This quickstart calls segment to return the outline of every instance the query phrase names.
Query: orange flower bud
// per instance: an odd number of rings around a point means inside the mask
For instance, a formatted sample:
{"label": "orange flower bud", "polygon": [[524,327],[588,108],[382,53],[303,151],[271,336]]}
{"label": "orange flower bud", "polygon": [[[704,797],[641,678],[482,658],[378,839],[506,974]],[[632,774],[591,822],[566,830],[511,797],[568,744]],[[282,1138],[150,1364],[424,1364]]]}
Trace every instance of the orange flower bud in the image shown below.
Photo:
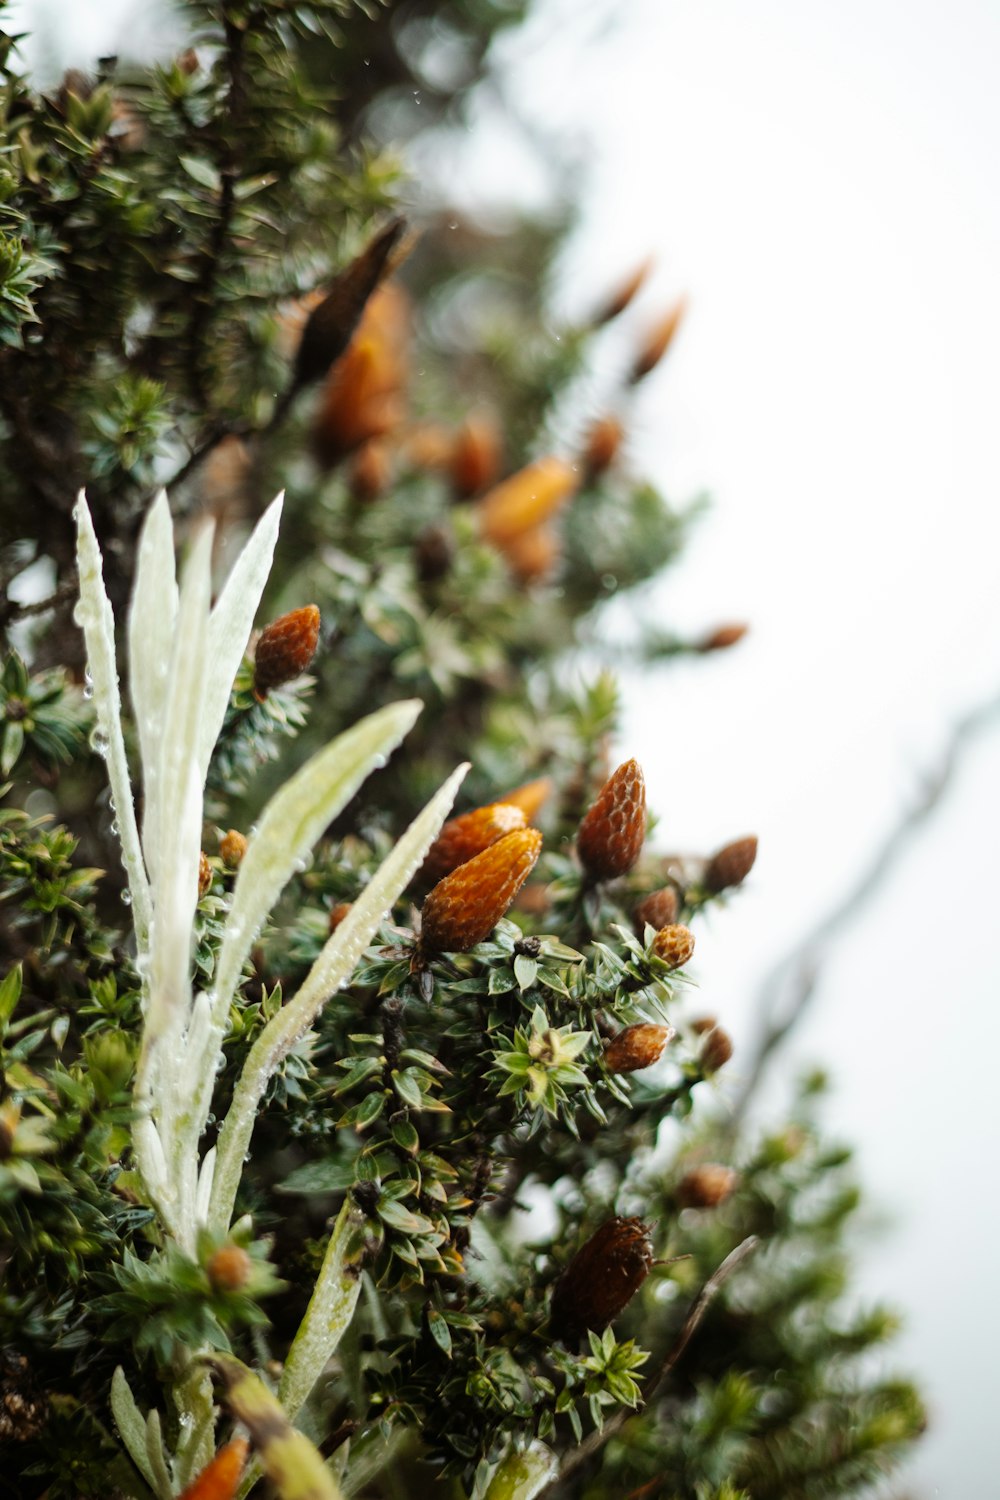
{"label": "orange flower bud", "polygon": [[686,926],[679,924],[666,926],[657,933],[651,945],[653,954],[671,969],[678,969],[688,962],[693,953],[695,945],[694,936]]}
{"label": "orange flower bud", "polygon": [[756,858],[758,843],[756,836],[747,836],[726,845],[711,858],[705,871],[704,883],[709,891],[715,894],[740,885],[752,869]]}
{"label": "orange flower bud", "polygon": [[313,434],[315,452],[320,463],[329,468],[367,441],[383,436],[401,424],[406,413],[403,392],[405,383],[408,303],[403,290],[392,284],[385,284],[372,296],[348,348],[332,368],[324,386],[315,419]]}
{"label": "orange flower bud", "polygon": [[200,851],[199,860],[198,883],[198,894],[200,898],[206,895],[211,887],[213,876],[212,868],[208,858],[204,851]]}
{"label": "orange flower bud", "polygon": [[253,686],[258,699],[263,700],[269,690],[300,676],[309,666],[317,649],[321,619],[319,609],[313,604],[286,613],[268,625],[260,635],[256,647]]}
{"label": "orange flower bud", "polygon": [[609,296],[593,318],[593,325],[600,326],[611,321],[618,316],[628,307],[647,280],[653,268],[654,260],[650,257],[642,261],[618,286]]}
{"label": "orange flower bud", "polygon": [[537,527],[555,515],[568,501],[578,485],[578,475],[568,463],[553,456],[548,456],[534,461],[499,484],[478,502],[477,509],[481,533],[487,540],[502,548],[515,538]]}
{"label": "orange flower bud", "polygon": [[348,484],[352,494],[358,500],[368,502],[375,500],[386,491],[392,479],[392,462],[389,447],[383,442],[372,440],[362,445],[354,454],[348,476]]}
{"label": "orange flower bud", "polygon": [[732,1040],[728,1033],[719,1026],[715,1026],[705,1035],[700,1054],[701,1066],[706,1074],[715,1073],[731,1059],[734,1050]]}
{"label": "orange flower bud", "polygon": [[230,829],[221,839],[219,845],[219,852],[224,864],[229,869],[236,869],[241,863],[247,848],[247,839],[243,834],[234,829]]}
{"label": "orange flower bud", "polygon": [[485,939],[508,909],[536,863],[541,849],[542,835],[535,829],[522,829],[506,834],[476,856],[458,867],[433,887],[423,904],[420,946],[424,953],[465,952]]}
{"label": "orange flower bud", "polygon": [[675,336],[687,308],[687,299],[682,297],[674,305],[650,330],[644,343],[640,349],[628,377],[629,383],[636,384],[648,375],[660,362],[667,352]]}
{"label": "orange flower bud", "polygon": [[717,627],[702,639],[697,649],[703,653],[728,649],[743,639],[748,632],[749,626],[745,623],[729,623]]}
{"label": "orange flower bud", "polygon": [[480,412],[469,415],[460,427],[453,446],[449,465],[451,478],[456,494],[462,498],[470,498],[486,489],[495,482],[500,471],[502,452],[501,435],[493,413]]}
{"label": "orange flower bud", "polygon": [[583,453],[584,465],[589,476],[594,477],[606,471],[615,460],[624,437],[624,427],[618,419],[611,415],[605,415],[594,422],[587,432]]}
{"label": "orange flower bud", "polygon": [[647,924],[658,930],[674,925],[679,909],[679,899],[675,886],[666,886],[651,893],[642,899],[636,906],[633,913],[633,918],[637,935],[641,938]]}
{"label": "orange flower bud", "polygon": [[637,1218],[615,1217],[605,1222],[586,1242],[568,1264],[556,1284],[552,1295],[550,1325],[553,1335],[568,1344],[575,1344],[587,1329],[600,1333],[620,1314],[645,1280],[653,1261],[649,1227]]}
{"label": "orange flower bud", "polygon": [[649,1067],[659,1061],[667,1045],[675,1033],[671,1027],[649,1023],[638,1023],[626,1027],[613,1038],[605,1048],[604,1059],[609,1070],[618,1073],[628,1073]]}
{"label": "orange flower bud", "polygon": [[501,549],[512,572],[524,584],[542,581],[552,573],[557,565],[561,554],[561,542],[555,531],[549,525],[542,525],[511,538]]}
{"label": "orange flower bud", "polygon": [[505,794],[500,800],[506,803],[520,808],[524,814],[526,823],[531,826],[541,809],[552,794],[555,785],[550,777],[541,777],[526,783]]}
{"label": "orange flower bud", "polygon": [[677,1194],[679,1202],[685,1207],[702,1208],[716,1207],[732,1194],[739,1181],[739,1175],[732,1169],[724,1165],[713,1163],[706,1163],[690,1169],[685,1173],[678,1186]]}
{"label": "orange flower bud", "polygon": [[233,1244],[226,1244],[214,1251],[205,1267],[210,1284],[215,1292],[232,1292],[240,1290],[247,1285],[253,1266],[252,1259],[246,1250]]}
{"label": "orange flower bud", "polygon": [[350,912],[352,903],[341,902],[334,905],[331,909],[329,915],[329,932],[333,933]]}
{"label": "orange flower bud", "polygon": [[467,862],[506,834],[525,827],[526,821],[523,811],[514,805],[500,802],[477,808],[448,820],[429,850],[420,873],[425,883],[434,884],[459,866]]}
{"label": "orange flower bud", "polygon": [[580,823],[576,843],[581,862],[588,875],[599,880],[606,880],[622,875],[632,868],[639,857],[645,837],[646,821],[645,783],[641,767],[635,759],[630,759],[618,767],[604,785],[597,798]]}
{"label": "orange flower bud", "polygon": [[209,1463],[179,1495],[177,1500],[235,1500],[249,1448],[249,1441],[239,1436],[223,1446]]}

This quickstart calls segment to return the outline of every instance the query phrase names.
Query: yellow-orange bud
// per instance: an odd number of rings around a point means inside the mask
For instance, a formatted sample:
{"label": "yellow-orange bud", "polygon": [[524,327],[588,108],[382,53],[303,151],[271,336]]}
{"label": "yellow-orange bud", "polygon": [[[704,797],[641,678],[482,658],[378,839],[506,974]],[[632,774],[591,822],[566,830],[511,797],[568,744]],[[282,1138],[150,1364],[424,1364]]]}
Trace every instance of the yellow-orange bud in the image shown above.
{"label": "yellow-orange bud", "polygon": [[658,931],[651,945],[653,954],[671,969],[682,968],[692,956],[695,945],[694,936],[688,928],[681,924],[672,924]]}
{"label": "yellow-orange bud", "polygon": [[451,480],[457,495],[462,498],[469,498],[482,492],[495,482],[500,471],[502,455],[501,435],[496,421],[492,414],[481,412],[471,414],[465,419],[455,438],[449,466]]}
{"label": "yellow-orange bud", "polygon": [[553,456],[547,456],[532,462],[496,486],[478,502],[477,511],[482,535],[497,546],[503,547],[513,539],[537,527],[555,515],[567,503],[578,485],[578,475],[568,463]]}
{"label": "yellow-orange bud", "polygon": [[705,1208],[717,1206],[730,1196],[738,1183],[740,1177],[734,1170],[724,1165],[715,1163],[704,1163],[687,1171],[678,1186],[677,1194],[680,1202],[684,1207]]}
{"label": "yellow-orange bud", "polygon": [[500,800],[504,803],[519,807],[523,813],[527,824],[532,824],[543,806],[552,794],[555,785],[550,777],[541,777],[526,783],[507,793]]}
{"label": "yellow-orange bud", "polygon": [[241,863],[247,848],[247,839],[243,834],[234,829],[230,829],[220,840],[219,847],[220,856],[228,869],[236,869]]}

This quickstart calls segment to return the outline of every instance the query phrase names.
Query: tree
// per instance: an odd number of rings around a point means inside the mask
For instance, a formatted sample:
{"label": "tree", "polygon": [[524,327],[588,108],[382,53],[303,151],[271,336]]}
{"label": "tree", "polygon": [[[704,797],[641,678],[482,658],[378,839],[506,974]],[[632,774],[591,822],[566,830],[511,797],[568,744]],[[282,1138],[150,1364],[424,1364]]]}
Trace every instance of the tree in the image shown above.
{"label": "tree", "polygon": [[[420,72],[429,41],[444,35],[461,62],[438,92],[437,115],[457,109],[496,29],[521,11],[497,3],[407,4],[372,13],[342,0],[188,3],[192,46],[164,68],[113,63],[38,94],[4,42],[0,393],[4,599],[0,927],[4,948],[0,1189],[5,1265],[0,1428],[10,1452],[0,1494],[228,1496],[266,1482],[278,1495],[419,1494],[442,1472],[455,1495],[789,1496],[855,1492],[889,1467],[923,1422],[916,1392],[861,1360],[892,1331],[889,1314],[848,1312],[844,1230],[858,1202],[846,1153],[819,1140],[807,1088],[792,1121],[756,1140],[701,1103],[732,1052],[725,1030],[686,1001],[685,978],[702,909],[729,900],[753,867],[753,838],[683,861],[655,851],[637,762],[611,755],[618,702],[600,642],[606,600],[632,595],[677,555],[688,519],[622,461],[628,394],[667,354],[682,308],[637,333],[618,408],[582,431],[573,394],[607,323],[634,314],[637,272],[577,327],[555,327],[546,305],[547,269],[569,215],[492,232],[455,208],[411,226],[398,215],[399,165],[367,142],[366,123]],[[735,645],[739,626],[688,643],[640,622],[629,649],[650,659]]]}

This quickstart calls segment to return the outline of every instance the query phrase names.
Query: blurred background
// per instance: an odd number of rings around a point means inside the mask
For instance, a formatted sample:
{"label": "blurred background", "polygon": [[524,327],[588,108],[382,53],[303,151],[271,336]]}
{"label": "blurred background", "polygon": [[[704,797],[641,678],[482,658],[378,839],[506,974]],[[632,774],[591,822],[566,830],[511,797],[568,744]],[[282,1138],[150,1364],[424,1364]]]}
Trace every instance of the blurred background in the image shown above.
{"label": "blurred background", "polygon": [[[998,541],[1000,346],[1000,198],[994,184],[1000,135],[1000,7],[987,1],[761,0],[535,0],[527,22],[497,40],[490,73],[461,122],[421,137],[410,162],[423,197],[447,194],[495,220],[512,206],[577,205],[578,220],[552,293],[562,316],[582,315],[647,254],[656,267],[634,310],[639,323],[685,292],[691,305],[667,363],[643,388],[628,428],[637,462],[678,502],[710,493],[680,567],[644,605],[680,634],[695,635],[726,619],[752,626],[738,649],[625,674],[624,750],[644,763],[663,848],[710,848],[755,831],[762,849],[748,890],[700,936],[697,973],[707,1008],[724,1013],[742,1057],[751,1057],[765,1004],[787,1009],[800,993],[797,964],[775,980],[774,967],[805,944],[815,982],[803,1015],[772,1065],[756,1108],[777,1111],[803,1067],[820,1064],[832,1077],[827,1124],[857,1147],[878,1234],[859,1246],[865,1292],[894,1299],[907,1320],[896,1358],[917,1371],[931,1404],[931,1429],[906,1478],[913,1497],[991,1492],[994,1352],[1000,1333],[994,1286],[1000,952],[997,942],[1000,728]],[[23,52],[45,78],[109,52],[136,58],[172,51],[182,32],[165,9],[125,0],[21,0],[9,18],[35,34]],[[610,339],[608,386],[629,358]],[[602,411],[601,370],[594,375],[593,415]]]}

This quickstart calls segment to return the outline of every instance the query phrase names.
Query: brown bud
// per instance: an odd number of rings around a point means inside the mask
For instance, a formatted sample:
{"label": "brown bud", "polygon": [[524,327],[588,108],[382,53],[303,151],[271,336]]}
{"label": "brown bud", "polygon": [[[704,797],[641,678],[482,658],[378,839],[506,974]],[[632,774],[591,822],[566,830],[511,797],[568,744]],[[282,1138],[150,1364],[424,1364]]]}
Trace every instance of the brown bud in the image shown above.
{"label": "brown bud", "polygon": [[355,499],[364,502],[374,501],[388,489],[392,476],[392,464],[390,451],[386,443],[374,440],[362,445],[354,454],[348,474],[348,486]]}
{"label": "brown bud", "polygon": [[668,1043],[675,1033],[671,1027],[649,1023],[637,1023],[624,1028],[610,1041],[605,1050],[604,1059],[609,1070],[618,1073],[628,1073],[646,1068],[659,1061]]}
{"label": "brown bud", "polygon": [[600,326],[611,321],[618,316],[628,307],[648,278],[653,268],[653,261],[651,257],[642,261],[612,292],[593,318],[594,326]]}
{"label": "brown bud", "polygon": [[473,858],[462,864],[434,886],[423,903],[420,947],[424,953],[465,952],[486,938],[509,907],[536,864],[541,849],[542,835],[535,829],[521,829],[505,835]]}
{"label": "brown bud", "polygon": [[587,473],[592,477],[602,474],[610,467],[617,455],[624,436],[623,424],[613,415],[605,415],[594,422],[588,430],[583,448],[583,459]]}
{"label": "brown bud", "polygon": [[686,1171],[678,1186],[677,1197],[682,1206],[696,1208],[710,1208],[718,1205],[731,1195],[739,1180],[738,1174],[732,1169],[724,1165],[713,1163],[705,1163]]}
{"label": "brown bud", "polygon": [[451,568],[456,551],[454,535],[446,526],[431,524],[424,528],[418,536],[414,545],[414,559],[417,576],[423,583],[434,583],[447,576]]}
{"label": "brown bud", "polygon": [[331,371],[325,383],[314,421],[313,440],[317,461],[330,468],[362,444],[389,433],[402,423],[405,413],[406,346],[408,337],[409,303],[403,290],[392,283],[381,286],[370,300],[350,345]]}
{"label": "brown bud", "polygon": [[730,1060],[733,1054],[733,1044],[728,1032],[716,1025],[705,1035],[700,1054],[701,1066],[706,1074],[717,1072]]}
{"label": "brown bud", "polygon": [[256,647],[253,686],[258,699],[263,700],[269,690],[296,678],[307,669],[317,649],[320,626],[320,613],[316,605],[308,605],[285,614],[267,626],[260,636]]}
{"label": "brown bud", "polygon": [[756,858],[758,843],[756,836],[748,836],[727,844],[712,857],[707,866],[704,877],[704,884],[710,892],[717,894],[723,891],[740,885],[753,867]]}
{"label": "brown bud", "polygon": [[219,852],[224,864],[231,870],[239,867],[246,852],[247,846],[247,839],[243,834],[234,829],[230,829],[221,839],[219,843]]}
{"label": "brown bud", "polygon": [[468,811],[447,821],[429,850],[420,873],[426,883],[433,884],[477,855],[508,833],[525,827],[526,819],[521,809],[511,804],[495,803]]}
{"label": "brown bud", "polygon": [[674,305],[650,330],[645,341],[639,351],[628,377],[629,382],[633,384],[637,383],[647,376],[660,362],[670,347],[687,307],[686,298],[681,298]]}
{"label": "brown bud", "polygon": [[551,518],[567,503],[577,486],[578,474],[568,463],[553,456],[546,456],[529,464],[496,486],[477,503],[477,511],[481,533],[489,541],[503,550],[514,538],[532,530]]}
{"label": "brown bud", "polygon": [[622,1312],[648,1275],[653,1259],[649,1227],[637,1218],[614,1217],[603,1224],[586,1242],[568,1264],[556,1284],[552,1295],[550,1326],[553,1335],[569,1345],[575,1344],[588,1329],[600,1333]]}
{"label": "brown bud", "polygon": [[743,639],[749,630],[749,626],[745,623],[730,623],[718,626],[701,640],[698,646],[698,650],[704,653],[727,649],[733,646]]}
{"label": "brown bud", "polygon": [[213,872],[210,862],[205,852],[201,850],[199,858],[198,883],[198,894],[200,898],[207,894],[212,884]]}
{"label": "brown bud", "polygon": [[329,930],[332,934],[343,921],[351,910],[352,904],[345,902],[341,902],[334,905],[331,909],[329,915]]}
{"label": "brown bud", "polygon": [[679,909],[679,899],[675,886],[666,886],[651,893],[638,902],[633,912],[633,917],[636,934],[641,938],[647,925],[659,930],[673,925],[676,921]]}
{"label": "brown bud", "polygon": [[559,561],[562,549],[559,536],[550,525],[542,525],[519,534],[504,544],[501,549],[512,573],[521,582],[527,584],[543,581],[553,573]]}
{"label": "brown bud", "polygon": [[245,1249],[232,1244],[226,1244],[214,1251],[206,1264],[206,1273],[213,1290],[217,1292],[232,1292],[240,1290],[245,1287],[251,1275],[253,1264],[251,1257]]}
{"label": "brown bud", "polygon": [[651,950],[654,955],[671,969],[681,968],[691,959],[695,945],[694,936],[688,928],[681,924],[671,924],[659,930],[653,940]]}
{"label": "brown bud", "polygon": [[420,422],[409,429],[401,445],[404,460],[412,467],[424,470],[435,470],[446,469],[450,466],[453,449],[453,439],[448,429],[439,424]]}
{"label": "brown bud", "polygon": [[598,796],[581,821],[576,840],[579,857],[587,874],[598,880],[610,879],[626,873],[637,862],[645,838],[646,818],[645,784],[642,769],[636,759],[630,759],[619,766],[605,783]]}
{"label": "brown bud", "polygon": [[192,76],[199,70],[199,60],[195,48],[189,46],[176,59],[177,66],[182,73],[187,76]]}
{"label": "brown bud", "polygon": [[691,1020],[690,1024],[690,1028],[693,1033],[697,1035],[703,1035],[715,1028],[717,1024],[717,1019],[713,1016],[703,1016]]}
{"label": "brown bud", "polygon": [[462,424],[455,439],[449,466],[452,483],[457,496],[468,499],[480,493],[496,482],[501,466],[501,436],[495,417],[490,413],[481,412],[469,415]]}
{"label": "brown bud", "polygon": [[550,777],[541,777],[524,784],[504,795],[500,801],[520,808],[524,814],[525,821],[529,826],[534,822],[539,812],[553,792],[554,784]]}

